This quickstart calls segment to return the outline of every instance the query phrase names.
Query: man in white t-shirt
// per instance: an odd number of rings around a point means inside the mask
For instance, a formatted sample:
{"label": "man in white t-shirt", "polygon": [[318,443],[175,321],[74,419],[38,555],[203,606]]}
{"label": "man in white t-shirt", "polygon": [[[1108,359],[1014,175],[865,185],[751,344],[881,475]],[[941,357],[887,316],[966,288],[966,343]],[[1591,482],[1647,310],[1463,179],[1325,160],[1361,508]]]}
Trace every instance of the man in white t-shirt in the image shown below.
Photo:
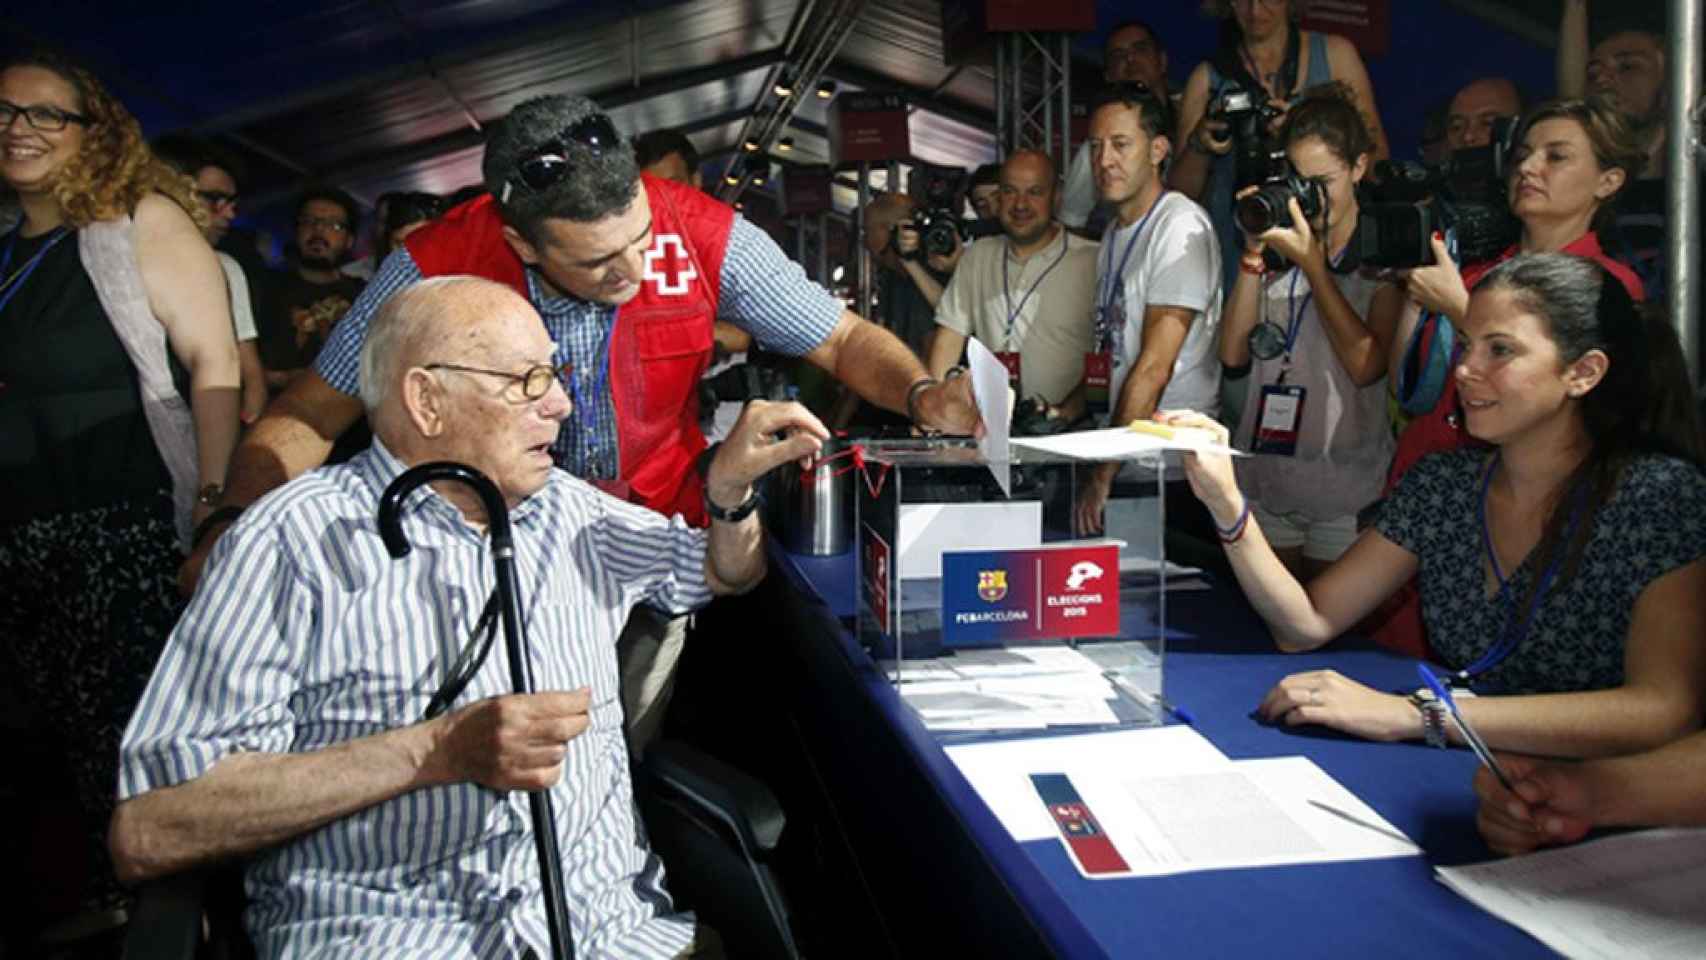
{"label": "man in white t-shirt", "polygon": [[941,378],[960,360],[968,336],[977,338],[1008,366],[1011,381],[1023,397],[1040,397],[1071,420],[1083,412],[1082,381],[1085,354],[1091,349],[1093,295],[1096,266],[1096,244],[1067,232],[1054,218],[1057,178],[1053,162],[1043,153],[1023,149],[1010,156],[1000,169],[997,214],[1004,234],[980,239],[968,248],[943,293],[935,315],[936,331],[926,363],[932,375]]}
{"label": "man in white t-shirt", "polygon": [[[1118,211],[1105,230],[1098,260],[1096,294],[1096,344],[1086,363],[1086,389],[1093,413],[1110,409],[1109,423],[1121,424],[1149,416],[1157,409],[1193,409],[1212,415],[1218,414],[1220,366],[1215,345],[1222,301],[1218,244],[1207,212],[1188,197],[1164,189],[1160,172],[1170,150],[1165,106],[1145,88],[1119,83],[1102,92],[1091,108],[1089,144],[1100,197]],[[1104,506],[1120,465],[1112,462],[1092,469],[1079,492],[1075,521],[1079,532],[1101,532]]]}
{"label": "man in white t-shirt", "polygon": [[[1164,103],[1176,113],[1178,97],[1168,91],[1168,57],[1161,39],[1145,21],[1129,20],[1113,26],[1104,42],[1103,82],[1107,84],[1134,83],[1142,84],[1163,98]],[[1082,143],[1074,153],[1065,181],[1058,215],[1061,222],[1074,230],[1090,230],[1092,236],[1098,235],[1108,213],[1100,207],[1101,199],[1092,167],[1088,143]],[[1164,129],[1171,130],[1170,122]]]}

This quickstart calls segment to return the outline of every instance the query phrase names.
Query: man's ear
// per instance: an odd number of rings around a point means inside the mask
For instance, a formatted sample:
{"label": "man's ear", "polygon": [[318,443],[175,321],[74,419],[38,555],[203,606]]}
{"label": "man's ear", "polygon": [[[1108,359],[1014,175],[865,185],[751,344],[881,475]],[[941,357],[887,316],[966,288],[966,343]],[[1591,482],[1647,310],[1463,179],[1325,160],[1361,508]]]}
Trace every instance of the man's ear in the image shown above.
{"label": "man's ear", "polygon": [[1159,170],[1164,164],[1171,150],[1170,138],[1164,133],[1159,133],[1151,139],[1150,154],[1150,164]]}
{"label": "man's ear", "polygon": [[1568,367],[1565,374],[1566,390],[1570,396],[1579,399],[1596,387],[1603,379],[1608,371],[1610,363],[1608,356],[1602,351],[1595,349],[1586,352]]}
{"label": "man's ear", "polygon": [[504,240],[522,261],[526,265],[534,266],[538,265],[542,259],[535,247],[510,225],[504,224],[501,229]]}
{"label": "man's ear", "polygon": [[439,380],[429,371],[420,367],[412,367],[404,375],[402,387],[402,401],[411,423],[422,437],[430,438],[440,436],[445,431],[445,393]]}

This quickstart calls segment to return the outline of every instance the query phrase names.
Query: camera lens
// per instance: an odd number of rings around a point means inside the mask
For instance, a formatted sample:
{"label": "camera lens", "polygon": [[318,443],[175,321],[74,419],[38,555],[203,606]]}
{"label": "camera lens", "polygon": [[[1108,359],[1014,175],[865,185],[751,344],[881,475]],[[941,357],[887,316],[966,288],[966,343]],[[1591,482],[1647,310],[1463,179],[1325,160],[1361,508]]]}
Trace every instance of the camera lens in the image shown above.
{"label": "camera lens", "polygon": [[1254,236],[1279,226],[1289,226],[1290,218],[1286,203],[1290,192],[1282,185],[1269,185],[1237,201],[1236,216],[1239,226],[1247,236]]}

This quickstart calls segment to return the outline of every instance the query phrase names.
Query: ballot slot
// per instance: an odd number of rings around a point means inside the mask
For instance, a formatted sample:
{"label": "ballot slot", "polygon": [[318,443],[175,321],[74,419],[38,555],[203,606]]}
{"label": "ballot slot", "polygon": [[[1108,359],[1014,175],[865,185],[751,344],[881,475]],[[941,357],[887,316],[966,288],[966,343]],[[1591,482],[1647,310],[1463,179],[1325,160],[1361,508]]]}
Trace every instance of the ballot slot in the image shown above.
{"label": "ballot slot", "polygon": [[1110,536],[1074,538],[1071,519],[1077,489],[1091,463],[1037,452],[1013,451],[1009,495],[1004,495],[978,450],[961,445],[914,440],[895,444],[873,443],[864,448],[855,524],[860,581],[857,623],[860,640],[925,725],[945,741],[1155,725],[1167,720],[1163,687],[1166,576],[1160,460],[1123,471],[1107,511]]}

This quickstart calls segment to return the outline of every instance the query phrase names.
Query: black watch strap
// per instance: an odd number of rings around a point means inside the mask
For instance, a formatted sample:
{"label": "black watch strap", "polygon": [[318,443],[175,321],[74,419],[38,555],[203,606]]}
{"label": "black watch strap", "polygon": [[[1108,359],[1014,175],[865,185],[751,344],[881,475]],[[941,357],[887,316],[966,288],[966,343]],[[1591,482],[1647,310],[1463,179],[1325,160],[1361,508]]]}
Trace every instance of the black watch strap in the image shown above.
{"label": "black watch strap", "polygon": [[741,522],[758,507],[762,499],[758,489],[755,485],[748,497],[733,508],[725,509],[716,504],[709,495],[708,487],[704,488],[703,499],[707,513],[714,520],[731,523]]}

